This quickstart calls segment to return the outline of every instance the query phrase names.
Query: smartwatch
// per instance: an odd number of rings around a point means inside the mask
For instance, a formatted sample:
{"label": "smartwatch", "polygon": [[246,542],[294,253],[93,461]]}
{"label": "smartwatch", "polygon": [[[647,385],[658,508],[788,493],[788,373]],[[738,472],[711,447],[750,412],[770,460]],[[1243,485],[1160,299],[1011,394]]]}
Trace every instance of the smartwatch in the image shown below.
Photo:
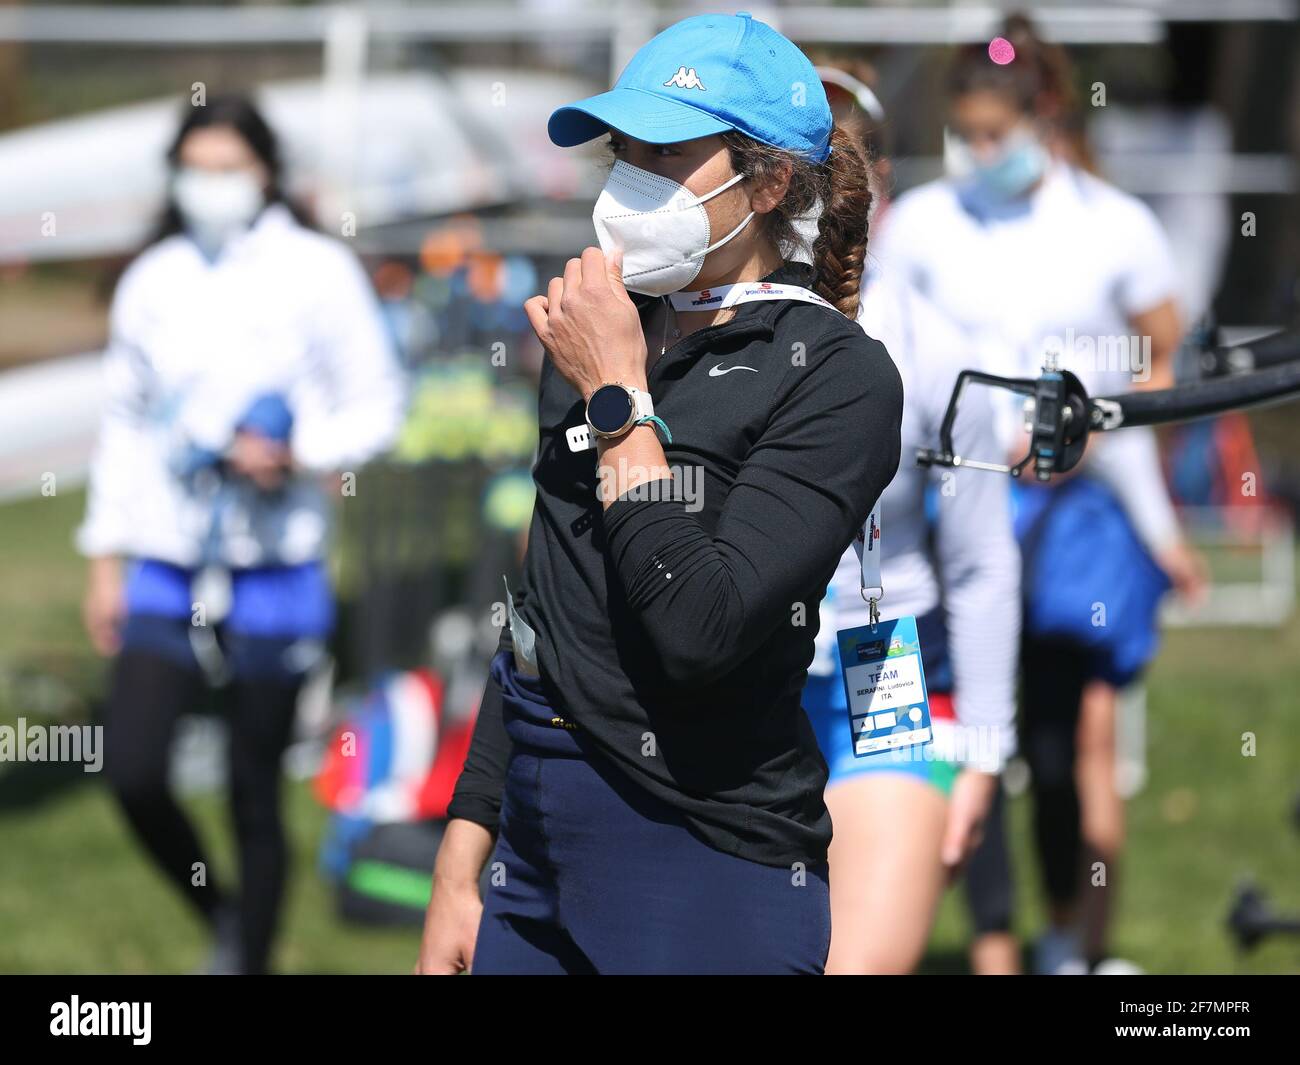
{"label": "smartwatch", "polygon": [[638,422],[654,416],[653,402],[649,393],[618,383],[608,383],[602,385],[593,392],[586,406],[586,420],[595,436],[607,439],[619,437],[628,431]]}

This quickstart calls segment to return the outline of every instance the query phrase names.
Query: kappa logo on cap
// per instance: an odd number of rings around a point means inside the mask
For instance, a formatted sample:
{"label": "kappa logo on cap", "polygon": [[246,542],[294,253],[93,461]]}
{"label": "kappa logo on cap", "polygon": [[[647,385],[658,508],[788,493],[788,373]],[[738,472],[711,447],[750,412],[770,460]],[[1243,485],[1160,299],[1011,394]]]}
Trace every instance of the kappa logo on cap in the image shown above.
{"label": "kappa logo on cap", "polygon": [[666,87],[670,85],[685,89],[696,88],[707,92],[694,67],[688,68],[684,65],[679,67],[675,74],[662,84]]}

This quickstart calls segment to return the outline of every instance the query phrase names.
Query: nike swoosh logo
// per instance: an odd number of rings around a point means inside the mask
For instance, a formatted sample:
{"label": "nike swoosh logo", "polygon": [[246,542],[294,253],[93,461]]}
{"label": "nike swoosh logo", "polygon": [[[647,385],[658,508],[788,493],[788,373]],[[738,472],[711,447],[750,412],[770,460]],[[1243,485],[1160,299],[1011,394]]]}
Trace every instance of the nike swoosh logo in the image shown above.
{"label": "nike swoosh logo", "polygon": [[709,377],[717,377],[722,376],[735,370],[747,370],[751,372],[759,372],[754,368],[740,365],[724,368],[721,363],[711,368],[709,372]]}

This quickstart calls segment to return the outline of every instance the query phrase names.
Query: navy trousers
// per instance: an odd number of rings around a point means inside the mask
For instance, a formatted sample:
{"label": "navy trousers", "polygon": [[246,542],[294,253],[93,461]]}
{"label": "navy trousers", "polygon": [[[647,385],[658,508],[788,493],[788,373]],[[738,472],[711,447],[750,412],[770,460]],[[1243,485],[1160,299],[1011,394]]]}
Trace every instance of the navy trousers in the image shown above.
{"label": "navy trousers", "polygon": [[502,651],[492,662],[492,674],[504,693],[504,719],[512,741],[498,838],[473,963],[474,974],[709,974],[822,973],[830,941],[829,887],[826,862],[789,868],[767,866],[718,851],[694,836],[679,813],[646,792],[603,756],[586,748],[579,732],[554,723],[557,716],[535,679],[515,674],[511,655]]}

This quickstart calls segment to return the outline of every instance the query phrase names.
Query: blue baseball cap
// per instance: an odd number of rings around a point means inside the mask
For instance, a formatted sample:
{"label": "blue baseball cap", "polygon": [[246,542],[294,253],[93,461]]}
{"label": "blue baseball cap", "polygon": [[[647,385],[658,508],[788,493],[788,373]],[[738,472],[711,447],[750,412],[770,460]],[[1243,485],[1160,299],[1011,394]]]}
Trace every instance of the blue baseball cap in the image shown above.
{"label": "blue baseball cap", "polygon": [[613,129],[652,144],[671,143],[736,130],[766,144],[796,152],[820,164],[829,156],[832,116],[822,83],[812,63],[796,45],[746,11],[734,15],[708,14],[689,17],[665,29],[637,51],[610,90],[556,109],[548,120],[548,135],[558,147],[574,147]]}

